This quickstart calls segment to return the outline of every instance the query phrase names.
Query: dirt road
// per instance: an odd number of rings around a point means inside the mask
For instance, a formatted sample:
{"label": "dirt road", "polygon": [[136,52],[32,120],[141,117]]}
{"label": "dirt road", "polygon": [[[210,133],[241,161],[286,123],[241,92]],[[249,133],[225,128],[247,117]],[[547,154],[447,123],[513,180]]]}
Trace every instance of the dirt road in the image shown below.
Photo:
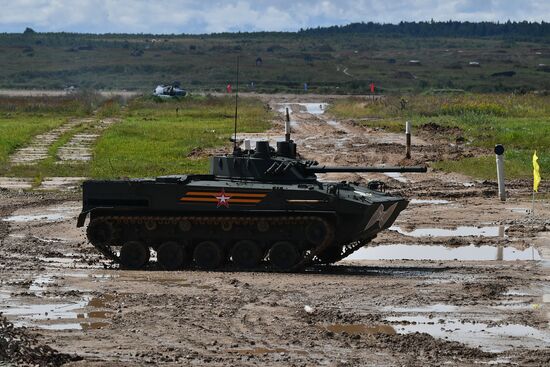
{"label": "dirt road", "polygon": [[[413,199],[392,228],[377,238],[374,243],[334,266],[311,268],[300,274],[247,273],[186,271],[172,272],[156,271],[154,264],[146,271],[125,271],[110,267],[85,240],[83,231],[75,228],[75,217],[79,210],[78,192],[26,193],[0,190],[0,310],[16,325],[29,328],[19,332],[38,336],[33,345],[49,345],[61,354],[38,354],[33,362],[67,362],[72,365],[155,365],[270,366],[458,365],[489,364],[548,365],[550,361],[550,333],[549,329],[550,275],[547,261],[550,257],[550,206],[538,202],[535,220],[526,215],[530,207],[528,182],[509,182],[509,200],[499,203],[493,182],[478,182],[462,176],[432,172],[389,176],[345,174],[327,175],[321,179],[361,181],[375,179],[384,180],[389,191],[401,193]],[[442,130],[437,125],[422,127],[413,141],[413,160],[404,161],[404,136],[357,125],[354,121],[333,121],[325,114],[326,100],[286,96],[268,99],[274,110],[292,109],[293,136],[303,156],[327,164],[416,164],[437,159],[479,153],[475,149],[457,144],[451,145],[443,137],[456,132]],[[282,113],[267,135],[273,139],[283,134]],[[260,138],[252,134],[240,138]],[[7,329],[0,324],[0,335]]]}

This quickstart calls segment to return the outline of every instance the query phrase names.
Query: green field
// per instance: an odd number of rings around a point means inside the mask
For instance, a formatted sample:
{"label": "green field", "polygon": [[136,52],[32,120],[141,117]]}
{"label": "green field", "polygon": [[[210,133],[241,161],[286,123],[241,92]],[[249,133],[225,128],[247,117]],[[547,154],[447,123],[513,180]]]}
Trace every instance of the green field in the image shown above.
{"label": "green field", "polygon": [[[522,90],[550,90],[550,39],[549,35],[533,36],[510,35],[501,37],[430,36],[430,31],[423,35],[324,32],[320,30],[300,33],[247,33],[200,35],[85,35],[62,33],[0,34],[0,88],[63,88],[69,86],[98,89],[131,89],[151,92],[157,84],[179,81],[183,87],[193,91],[210,90],[223,91],[228,82],[235,83],[236,59],[240,57],[241,90],[263,92],[303,92],[303,83],[308,83],[310,92],[337,94],[363,94],[368,92],[370,83],[375,82],[377,92],[386,94],[415,93],[436,89],[460,89],[476,92],[498,92]],[[511,76],[492,74],[511,71]],[[262,59],[261,65],[255,64],[258,57]]]}
{"label": "green field", "polygon": [[[465,140],[465,144],[485,148],[487,152],[486,156],[466,158],[455,161],[440,161],[433,164],[434,168],[450,171],[460,172],[476,178],[490,179],[494,178],[494,159],[493,148],[495,144],[502,144],[506,147],[505,166],[507,178],[532,178],[532,165],[531,160],[533,152],[537,149],[542,172],[548,172],[550,168],[550,97],[534,95],[488,94],[444,95],[425,95],[409,96],[404,98],[390,97],[380,101],[358,98],[352,98],[336,101],[329,111],[339,118],[361,119],[366,117],[375,119],[364,123],[371,127],[381,127],[398,132],[403,131],[403,121],[412,121],[415,128],[427,123],[434,123],[447,127],[459,128]],[[449,136],[449,142],[454,143],[455,136]]]}
{"label": "green field", "polygon": [[[227,97],[196,97],[179,100],[158,100],[147,97],[133,99],[127,105],[117,100],[99,100],[97,96],[73,96],[69,97],[29,98],[3,98],[0,113],[0,174],[5,176],[32,177],[38,184],[43,177],[60,176],[77,176],[103,178],[157,176],[157,175],[207,172],[208,160],[206,156],[210,147],[231,150],[229,138],[233,132],[234,110],[234,99]],[[16,149],[27,145],[34,136],[59,126],[74,117],[92,117],[91,122],[79,124],[60,136],[49,148],[47,158],[30,165],[9,165],[8,158]],[[93,146],[93,158],[91,162],[79,162],[59,164],[57,155],[59,148],[78,133],[96,131],[99,120],[106,117],[116,117],[121,121],[105,130]],[[239,107],[239,132],[259,132],[267,129],[272,115],[261,102],[255,99],[241,99]]]}
{"label": "green field", "polygon": [[[90,172],[92,177],[118,177],[122,176],[133,177],[189,173],[205,173],[208,169],[208,158],[200,152],[215,147],[225,147],[228,153],[231,149],[229,138],[233,132],[234,110],[234,98],[197,98],[178,101],[169,101],[159,102],[148,99],[138,99],[131,102],[122,122],[109,129],[99,140],[95,148],[95,153]],[[240,103],[238,124],[240,132],[259,132],[269,128],[270,114],[258,100],[241,99]],[[180,111],[176,114],[176,106]]]}

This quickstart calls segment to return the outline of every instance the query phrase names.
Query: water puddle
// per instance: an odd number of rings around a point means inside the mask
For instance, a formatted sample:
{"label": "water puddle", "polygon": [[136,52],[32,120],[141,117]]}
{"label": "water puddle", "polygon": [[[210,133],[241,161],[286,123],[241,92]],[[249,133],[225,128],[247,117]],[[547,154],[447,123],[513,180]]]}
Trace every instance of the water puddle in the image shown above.
{"label": "water puddle", "polygon": [[23,223],[39,221],[44,222],[56,222],[65,220],[72,217],[76,216],[81,207],[74,206],[57,206],[44,209],[40,209],[43,211],[41,213],[35,214],[33,212],[29,213],[22,214],[16,214],[2,219],[2,221],[17,223]]}
{"label": "water puddle", "polygon": [[451,203],[447,200],[437,199],[414,199],[414,198],[410,200],[410,204],[430,204],[439,205]]}
{"label": "water puddle", "polygon": [[389,177],[396,180],[397,181],[403,183],[407,183],[408,181],[401,173],[397,172],[385,172],[384,174]]}
{"label": "water puddle", "polygon": [[402,312],[427,313],[431,313],[435,312],[440,313],[445,313],[456,312],[458,309],[458,307],[454,305],[444,304],[434,304],[420,307],[400,307],[388,306],[383,308],[383,311],[394,312]]}
{"label": "water puddle", "polygon": [[385,321],[392,322],[398,334],[405,334],[419,332],[424,332],[436,337],[461,342],[475,346],[481,346],[483,350],[499,352],[515,347],[523,346],[528,342],[539,347],[547,348],[550,347],[550,333],[529,326],[518,324],[511,324],[501,325],[492,323],[490,324],[482,322],[467,321],[456,319],[441,319],[436,316],[432,318],[423,316],[398,316],[394,317],[387,317]]}
{"label": "water puddle", "polygon": [[511,208],[510,210],[515,213],[527,214],[531,213],[531,210],[526,208]]}
{"label": "water puddle", "polygon": [[299,105],[305,107],[307,112],[314,115],[320,115],[324,113],[326,109],[327,103],[319,103],[313,102],[311,103],[296,103]]}
{"label": "water puddle", "polygon": [[111,295],[104,295],[97,297],[91,297],[87,296],[78,301],[69,303],[16,304],[7,304],[2,306],[2,311],[4,315],[14,320],[14,324],[17,326],[36,327],[41,329],[56,330],[91,330],[104,328],[110,324],[107,320],[112,317],[113,313],[108,307],[108,303],[116,298]]}
{"label": "water puddle", "polygon": [[392,326],[383,324],[370,326],[365,324],[332,324],[323,326],[321,327],[327,331],[335,333],[346,333],[350,335],[364,335],[383,334],[392,335],[396,334],[396,330]]}
{"label": "water puddle", "polygon": [[257,348],[243,349],[229,349],[225,352],[238,354],[253,355],[257,355],[275,353],[286,353],[290,352],[286,349],[282,348],[273,348],[259,347],[255,347]]}
{"label": "water puddle", "polygon": [[40,214],[36,215],[16,215],[1,219],[2,221],[11,222],[22,223],[36,221],[43,221],[50,222],[63,221],[67,217],[62,214]]}
{"label": "water puddle", "polygon": [[404,235],[414,237],[465,237],[470,236],[493,237],[503,237],[505,228],[502,226],[487,226],[483,227],[469,226],[460,226],[453,229],[439,228],[417,228],[411,231],[407,231],[398,226],[393,226],[388,229]]}
{"label": "water puddle", "polygon": [[33,279],[33,280],[30,286],[29,287],[29,291],[37,293],[40,293],[47,289],[48,284],[54,283],[53,282],[53,277],[45,275],[40,275]]}
{"label": "water puddle", "polygon": [[490,261],[492,260],[499,261],[532,260],[537,261],[542,260],[540,253],[534,247],[530,247],[523,250],[519,250],[513,247],[491,246],[486,245],[482,246],[476,246],[472,245],[453,248],[440,245],[417,245],[398,244],[394,245],[384,245],[368,247],[363,247],[350,255],[343,260],[446,260],[450,261],[454,260],[467,261]]}

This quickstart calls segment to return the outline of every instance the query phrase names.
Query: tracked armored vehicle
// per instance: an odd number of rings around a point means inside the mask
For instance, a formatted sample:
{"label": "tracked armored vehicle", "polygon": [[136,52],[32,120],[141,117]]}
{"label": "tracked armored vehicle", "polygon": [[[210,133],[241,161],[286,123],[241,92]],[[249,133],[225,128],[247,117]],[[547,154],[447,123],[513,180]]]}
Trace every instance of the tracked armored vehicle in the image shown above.
{"label": "tracked armored vehicle", "polygon": [[91,244],[107,257],[127,268],[137,269],[147,265],[152,250],[156,251],[157,261],[162,268],[170,270],[191,267],[206,269],[226,268],[294,271],[316,263],[332,263],[338,261],[368,243],[381,231],[389,227],[409,203],[404,198],[383,193],[379,182],[372,182],[367,186],[344,182],[320,182],[315,174],[331,172],[426,172],[426,167],[326,167],[297,157],[295,143],[288,139],[277,143],[276,151],[265,141],[258,141],[254,149],[235,149],[233,154],[211,157],[211,175],[174,175],[154,178],[110,181],[91,180],[83,183],[83,209],[78,218],[78,227],[82,227],[88,215],[87,236]]}

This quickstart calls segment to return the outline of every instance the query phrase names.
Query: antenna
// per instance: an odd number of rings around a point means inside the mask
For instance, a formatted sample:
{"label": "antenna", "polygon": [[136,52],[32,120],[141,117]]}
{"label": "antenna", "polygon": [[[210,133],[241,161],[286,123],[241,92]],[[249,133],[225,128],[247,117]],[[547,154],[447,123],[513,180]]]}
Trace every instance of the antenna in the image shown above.
{"label": "antenna", "polygon": [[234,127],[234,152],[237,151],[237,127],[238,107],[238,100],[239,80],[239,56],[237,56],[236,71],[236,87],[235,102],[235,106]]}

